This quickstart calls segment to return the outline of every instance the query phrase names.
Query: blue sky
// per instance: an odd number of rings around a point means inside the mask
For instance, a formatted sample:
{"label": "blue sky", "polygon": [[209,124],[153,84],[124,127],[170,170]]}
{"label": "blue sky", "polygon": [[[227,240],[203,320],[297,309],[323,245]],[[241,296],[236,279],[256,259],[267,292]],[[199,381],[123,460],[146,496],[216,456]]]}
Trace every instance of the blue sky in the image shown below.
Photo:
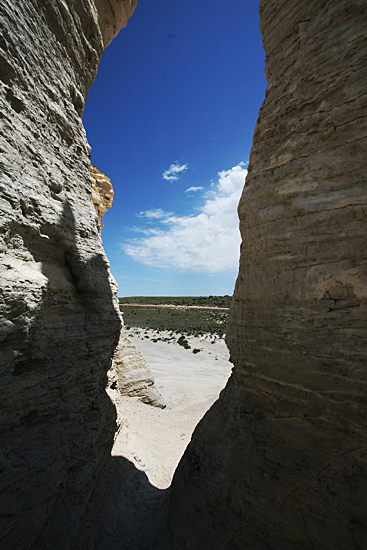
{"label": "blue sky", "polygon": [[96,79],[89,93],[83,118],[88,140],[92,148],[91,161],[110,178],[115,190],[115,200],[112,208],[105,216],[102,237],[111,268],[119,286],[119,296],[146,295],[201,295],[232,294],[237,273],[240,241],[236,208],[243,185],[257,114],[265,93],[264,58],[259,30],[258,0],[205,1],[201,0],[139,0],[138,6],[128,24],[105,51]]}

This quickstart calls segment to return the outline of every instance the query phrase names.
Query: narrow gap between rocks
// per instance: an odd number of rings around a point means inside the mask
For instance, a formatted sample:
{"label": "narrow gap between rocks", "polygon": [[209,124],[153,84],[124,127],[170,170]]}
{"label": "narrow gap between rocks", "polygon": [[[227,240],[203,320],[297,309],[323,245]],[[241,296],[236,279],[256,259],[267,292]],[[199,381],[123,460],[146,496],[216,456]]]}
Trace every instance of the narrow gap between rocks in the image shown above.
{"label": "narrow gap between rocks", "polygon": [[208,332],[194,335],[182,334],[172,331],[130,326],[126,324],[127,337],[143,355],[155,381],[155,385],[166,403],[165,408],[159,408],[142,402],[139,397],[123,396],[115,383],[109,386],[106,390],[116,408],[118,428],[110,459],[105,467],[100,481],[90,500],[85,518],[86,540],[105,550],[170,550],[169,507],[169,489],[175,470],[197,424],[218,397],[221,390],[225,385],[231,370],[224,338]]}
{"label": "narrow gap between rocks", "polygon": [[137,397],[123,396],[114,399],[120,415],[126,415],[128,429],[122,429],[116,440],[112,454],[124,456],[133,462],[137,468],[144,470],[152,484],[161,489],[169,487],[175,470],[197,424],[218,397],[220,392],[224,387],[231,371],[228,352],[224,339],[214,334],[205,333],[200,336],[182,335],[165,330],[157,332],[152,329],[129,327],[128,337],[144,357],[154,377],[156,387],[167,405],[164,409],[145,404]]}
{"label": "narrow gap between rocks", "polygon": [[[250,51],[260,49],[248,69],[256,81],[255,66],[259,65],[258,79],[263,82],[259,96],[255,97],[245,70],[238,72],[233,52],[240,50],[223,35],[219,41],[215,32],[204,41],[203,48],[214,61],[208,74],[212,80],[213,110],[209,111],[210,102],[200,84],[204,79],[197,60],[191,67],[180,97],[175,82],[182,81],[181,69],[176,57],[179,46],[183,64],[190,58],[188,49],[192,36],[191,13],[189,21],[190,40],[181,42],[179,34],[163,34],[158,41],[159,55],[154,55],[152,42],[147,33],[154,26],[151,21],[138,37],[126,34],[133,28],[135,13],[124,32],[124,40],[130,40],[139,53],[142,43],[149,41],[147,56],[140,67],[126,65],[127,52],[115,57],[111,54],[116,42],[106,51],[108,63],[99,68],[99,95],[95,95],[88,109],[96,115],[89,116],[89,123],[103,143],[97,152],[93,151],[92,163],[104,171],[106,155],[112,159],[106,172],[116,190],[115,205],[105,222],[109,232],[119,232],[122,210],[127,217],[124,222],[127,227],[136,224],[136,217],[147,219],[146,235],[152,234],[152,220],[167,220],[176,206],[158,201],[171,197],[174,183],[197,163],[194,179],[181,188],[180,208],[192,192],[191,206],[199,210],[196,191],[203,190],[201,179],[211,181],[214,162],[210,161],[212,146],[207,151],[209,167],[200,176],[199,161],[192,150],[190,160],[182,158],[181,133],[177,135],[179,155],[171,142],[172,125],[181,128],[191,109],[194,117],[193,132],[198,132],[199,121],[206,118],[205,109],[215,123],[203,132],[203,142],[218,142],[217,130],[221,128],[223,145],[215,145],[221,151],[232,143],[233,131],[224,136],[230,104],[233,118],[238,112],[237,103],[242,106],[242,93],[232,96],[226,83],[235,80],[238,90],[246,89],[253,102],[253,115],[246,118],[245,143],[241,141],[237,156],[231,148],[230,164],[219,167],[222,180],[231,173],[234,179],[227,178],[216,198],[220,198],[219,207],[214,199],[208,206],[219,209],[223,218],[224,200],[237,206],[239,197],[235,197],[237,177],[243,177],[245,152],[250,150],[253,127],[265,87],[261,41],[258,29],[258,6],[256,2],[253,10],[247,9],[251,36],[249,49],[243,44],[247,60]],[[198,423],[218,398],[231,372],[228,351],[221,331],[213,332],[203,327],[190,333],[190,326],[183,323],[176,329],[165,325],[131,323],[123,311],[127,337],[142,354],[155,380],[155,385],[166,403],[166,408],[154,407],[143,402],[136,396],[122,395],[116,381],[106,389],[116,408],[118,430],[116,434],[110,463],[103,475],[104,480],[91,499],[89,512],[95,534],[92,538],[103,549],[165,550],[168,489],[177,466]],[[225,264],[225,270],[232,269],[230,245],[235,242],[233,283],[237,268],[239,243],[227,233],[227,224],[221,234],[221,223],[210,223],[209,239],[199,239],[199,243],[214,243],[214,248],[204,251],[216,266],[220,259]],[[124,284],[135,278],[155,281],[143,264],[137,278],[126,255],[126,265],[120,271],[112,269],[120,288],[120,295],[126,295]],[[111,265],[123,263],[122,256],[116,252],[116,241],[101,234]],[[220,27],[228,29],[231,38],[238,36],[242,44],[242,32],[234,32],[240,19],[236,9],[226,25],[220,12]],[[125,78],[132,78],[135,84],[134,93],[120,95],[125,90]],[[223,67],[235,70],[221,79],[217,70],[222,62]],[[135,105],[131,98],[135,93],[146,98],[146,102]],[[196,272],[192,277],[180,275],[188,289],[188,279],[196,286]],[[123,165],[121,159],[129,155],[137,164]],[[163,177],[166,182],[165,192],[159,191],[158,181]],[[207,286],[214,285],[209,276],[205,283],[204,293],[212,292]],[[160,14],[171,28],[173,18],[167,15]],[[226,98],[222,114],[217,98]],[[187,219],[189,210],[182,210],[178,219]],[[197,82],[199,86],[186,89],[187,82]],[[225,243],[223,255],[218,248],[220,241]],[[100,104],[106,108],[106,118],[101,115]],[[123,117],[116,117],[116,109],[121,109]],[[234,205],[235,231],[238,224]],[[199,28],[198,45],[203,40]],[[169,71],[166,62],[174,62]],[[150,294],[160,294],[156,287]],[[195,287],[195,294],[204,292]],[[178,245],[169,249],[181,250]],[[111,199],[107,185],[107,198]],[[205,29],[208,22],[205,12]],[[223,46],[233,44],[228,50]],[[239,194],[243,187],[242,179]]]}

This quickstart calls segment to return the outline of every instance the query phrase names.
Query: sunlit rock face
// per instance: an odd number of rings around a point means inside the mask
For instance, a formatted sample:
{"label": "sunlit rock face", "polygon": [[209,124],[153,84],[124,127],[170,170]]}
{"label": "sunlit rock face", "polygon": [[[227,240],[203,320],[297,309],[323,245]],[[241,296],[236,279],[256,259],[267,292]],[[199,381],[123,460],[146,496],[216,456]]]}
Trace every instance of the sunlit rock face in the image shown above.
{"label": "sunlit rock face", "polygon": [[[226,549],[343,550],[367,548],[366,461],[366,196],[364,186],[366,167],[366,31],[367,7],[364,0],[261,0],[261,16],[269,85],[256,127],[246,187],[239,208],[242,236],[241,263],[229,323],[227,338],[235,371],[221,397],[200,423],[176,473],[171,491],[171,528],[174,550]],[[1,413],[0,436],[1,461],[0,548],[68,549],[85,547],[78,535],[87,502],[109,455],[115,429],[115,411],[104,390],[121,323],[91,195],[89,150],[80,116],[103,49],[130,17],[136,2],[117,0],[7,0],[0,5],[1,199],[0,205],[1,245]],[[116,473],[110,464],[108,471],[114,481]]]}
{"label": "sunlit rock face", "polygon": [[268,87],[256,126],[247,180],[239,207],[242,238],[241,260],[228,327],[227,341],[235,371],[221,397],[198,426],[174,478],[171,494],[171,516],[175,549],[270,549],[293,550],[367,548],[366,355],[366,297],[367,289],[366,252],[367,64],[366,1],[331,1],[263,0],[260,5]]}
{"label": "sunlit rock face", "polygon": [[[118,344],[113,357],[112,366],[108,374],[108,385],[113,389],[118,389],[120,395],[137,397],[145,403],[154,406],[161,408],[165,408],[165,404],[164,400],[155,386],[154,378],[148,366],[144,357],[127,336],[126,328],[122,325]],[[103,229],[103,216],[111,207],[113,202],[114,192],[110,179],[101,171],[91,164],[90,171],[92,190],[92,200],[98,219],[98,224],[100,231]]]}
{"label": "sunlit rock face", "polygon": [[92,186],[92,201],[98,217],[99,227],[102,230],[104,226],[102,220],[104,215],[112,206],[114,195],[114,191],[110,179],[97,168],[91,164],[90,171]]}
{"label": "sunlit rock face", "polygon": [[143,403],[160,408],[166,408],[165,401],[156,387],[154,378],[142,354],[131,341],[127,336],[125,328],[123,326],[113,359],[113,367],[109,373],[110,386],[116,387],[121,395],[139,398]]}
{"label": "sunlit rock face", "polygon": [[115,411],[105,392],[106,376],[119,335],[121,323],[108,264],[100,240],[98,222],[91,198],[89,149],[81,119],[85,97],[94,77],[104,47],[124,24],[136,2],[123,1],[107,2],[84,0],[26,0],[17,2],[2,2],[0,8],[0,32],[1,173],[0,187],[1,263],[1,354],[0,358],[1,404],[0,446],[1,450],[0,548],[70,548],[90,493],[112,445],[115,428]]}

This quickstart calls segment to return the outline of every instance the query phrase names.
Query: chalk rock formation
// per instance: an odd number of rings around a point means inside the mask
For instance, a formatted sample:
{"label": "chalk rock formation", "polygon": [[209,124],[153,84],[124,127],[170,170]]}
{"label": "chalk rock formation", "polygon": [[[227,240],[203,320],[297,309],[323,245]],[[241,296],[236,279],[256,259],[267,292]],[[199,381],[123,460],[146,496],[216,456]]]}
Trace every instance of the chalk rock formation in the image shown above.
{"label": "chalk rock formation", "polygon": [[0,6],[0,94],[1,116],[0,138],[1,156],[0,204],[1,350],[0,363],[1,391],[0,442],[1,453],[0,548],[72,548],[87,501],[104,462],[109,456],[115,429],[115,410],[105,392],[108,371],[119,336],[121,320],[91,198],[89,149],[81,119],[85,97],[96,73],[103,48],[123,25],[135,7],[136,1],[47,0],[29,0],[17,2],[2,2]]}
{"label": "chalk rock formation", "polygon": [[90,173],[92,184],[92,199],[98,218],[100,231],[104,226],[102,220],[103,216],[112,206],[114,195],[113,187],[109,178],[95,166],[91,165],[90,168]]}
{"label": "chalk rock formation", "polygon": [[121,332],[120,339],[113,358],[113,368],[110,374],[110,385],[117,387],[122,395],[128,395],[132,397],[137,397],[144,403],[164,409],[166,405],[161,395],[155,385],[153,375],[148,367],[145,359],[141,353],[129,339],[126,335],[124,328]]}
{"label": "chalk rock formation", "polygon": [[[174,477],[170,498],[172,546],[175,550],[226,549],[343,550],[367,548],[366,355],[366,196],[365,192],[367,116],[366,102],[367,8],[365,0],[262,0],[260,8],[269,87],[256,126],[247,182],[239,208],[242,237],[241,262],[226,336],[235,370],[220,398],[200,423]],[[115,430],[115,411],[105,392],[108,371],[120,332],[121,319],[91,197],[89,150],[80,116],[102,52],[134,10],[136,0],[22,0],[0,4],[1,201],[0,205],[1,343],[0,371],[1,383],[0,447],[1,451],[0,544],[3,549],[86,548],[78,535],[85,507],[105,467],[111,481],[128,466],[120,459],[108,460]],[[123,492],[126,476],[122,472],[117,481]],[[134,547],[134,529],[127,544]]]}
{"label": "chalk rock formation", "polygon": [[268,88],[255,130],[248,175],[239,210],[242,237],[241,262],[228,324],[227,341],[234,366],[234,373],[220,398],[197,428],[174,478],[171,494],[174,549],[302,549],[343,550],[367,548],[367,381],[366,312],[367,278],[366,265],[367,73],[367,2],[336,0],[331,1],[263,0],[260,6]]}
{"label": "chalk rock formation", "polygon": [[[119,342],[114,354],[112,366],[108,374],[109,384],[119,389],[121,395],[127,395],[133,397],[137,397],[146,404],[162,408],[166,406],[162,397],[156,387],[154,382],[154,378],[142,354],[128,338],[124,327],[122,325]],[[92,185],[92,200],[98,217],[99,229],[103,228],[103,217],[106,212],[112,205],[114,193],[112,185],[109,178],[92,164],[90,170]]]}

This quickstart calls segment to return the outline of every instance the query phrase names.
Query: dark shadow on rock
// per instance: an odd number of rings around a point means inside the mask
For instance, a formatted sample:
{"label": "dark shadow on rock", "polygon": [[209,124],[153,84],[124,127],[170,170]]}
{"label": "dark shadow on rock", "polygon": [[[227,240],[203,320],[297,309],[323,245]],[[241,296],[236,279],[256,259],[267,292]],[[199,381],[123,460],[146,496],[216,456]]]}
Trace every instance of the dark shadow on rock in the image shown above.
{"label": "dark shadow on rock", "polygon": [[13,234],[18,235],[21,279],[13,282],[3,297],[7,308],[10,329],[1,342],[0,372],[2,381],[2,399],[0,447],[1,451],[0,546],[8,550],[26,548],[49,549],[65,549],[71,546],[95,482],[110,453],[116,428],[116,411],[105,391],[108,370],[120,331],[121,320],[115,306],[109,279],[108,264],[99,240],[88,219],[77,224],[73,210],[66,199],[60,219],[54,224],[43,224],[37,232],[35,223],[22,226],[14,223]]}
{"label": "dark shadow on rock", "polygon": [[128,460],[119,456],[113,456],[107,461],[97,487],[89,502],[86,514],[83,520],[83,529],[79,532],[74,550],[170,550],[167,525],[168,507],[168,489],[162,490],[155,487],[150,483],[145,472],[139,470]]}

